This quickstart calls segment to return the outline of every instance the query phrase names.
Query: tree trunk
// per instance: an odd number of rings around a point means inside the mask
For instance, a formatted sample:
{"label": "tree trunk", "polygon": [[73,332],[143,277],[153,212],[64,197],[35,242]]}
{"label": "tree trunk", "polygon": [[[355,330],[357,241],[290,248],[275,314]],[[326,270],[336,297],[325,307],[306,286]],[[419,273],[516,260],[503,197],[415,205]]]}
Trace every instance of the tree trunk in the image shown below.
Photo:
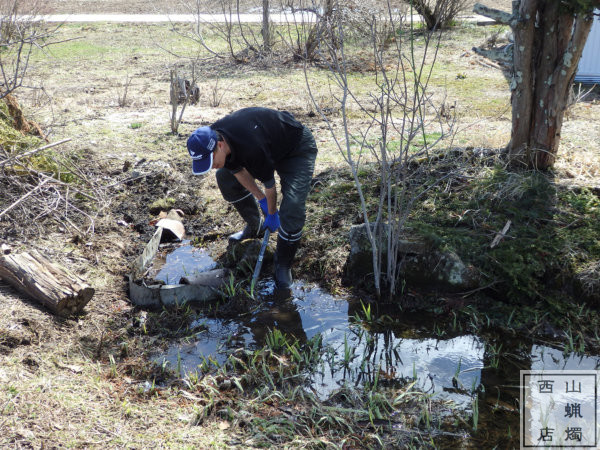
{"label": "tree trunk", "polygon": [[[314,26],[312,27],[306,40],[304,51],[304,55],[301,55],[301,58],[311,61],[314,59],[316,51],[319,45],[319,41],[325,38],[329,24],[331,26],[331,20],[334,10],[334,0],[325,0],[323,14],[317,20]],[[335,38],[332,34],[329,37],[334,40]]]}
{"label": "tree trunk", "polygon": [[585,43],[593,22],[591,11],[575,14],[563,8],[560,2],[536,0],[513,1],[513,19],[512,25],[514,33],[513,70],[511,86],[512,92],[512,137],[508,147],[510,159],[513,163],[544,170],[553,166],[559,146],[563,119],[569,93]]}
{"label": "tree trunk", "polygon": [[[522,43],[526,42],[530,45],[515,44],[513,50],[513,76],[511,84],[512,94],[512,126],[511,141],[509,145],[509,153],[511,160],[515,160],[528,149],[530,132],[532,124],[532,115],[534,76],[533,60],[534,50],[533,44],[535,36],[535,19],[524,21],[518,21],[513,28],[514,42]],[[518,10],[512,10],[520,17],[535,17],[537,6],[537,1],[523,1]]]}
{"label": "tree trunk", "polygon": [[262,16],[262,28],[261,32],[263,39],[263,44],[265,53],[269,53],[271,50],[271,44],[270,21],[269,14],[270,16],[269,5],[269,0],[262,0],[262,7],[263,11]]}
{"label": "tree trunk", "polygon": [[54,264],[37,251],[31,251],[18,254],[10,254],[0,257],[0,277],[11,284],[18,290],[27,294],[57,314],[64,316],[81,311],[93,296],[94,290],[77,276]]}
{"label": "tree trunk", "polygon": [[438,24],[438,20],[434,12],[430,7],[429,3],[425,0],[416,0],[411,3],[416,10],[418,14],[422,16],[428,30],[433,30]]}

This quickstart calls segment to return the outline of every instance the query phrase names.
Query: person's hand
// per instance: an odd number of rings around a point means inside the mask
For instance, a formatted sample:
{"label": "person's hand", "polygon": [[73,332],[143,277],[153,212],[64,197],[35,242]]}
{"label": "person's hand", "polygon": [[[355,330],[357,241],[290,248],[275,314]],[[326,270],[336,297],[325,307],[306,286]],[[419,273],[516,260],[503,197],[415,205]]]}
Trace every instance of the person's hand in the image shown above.
{"label": "person's hand", "polygon": [[259,204],[261,209],[265,216],[268,216],[268,205],[267,198],[266,196],[259,200]]}
{"label": "person's hand", "polygon": [[277,211],[273,214],[268,214],[264,222],[264,228],[268,228],[270,232],[276,232],[280,225],[280,221],[278,212]]}

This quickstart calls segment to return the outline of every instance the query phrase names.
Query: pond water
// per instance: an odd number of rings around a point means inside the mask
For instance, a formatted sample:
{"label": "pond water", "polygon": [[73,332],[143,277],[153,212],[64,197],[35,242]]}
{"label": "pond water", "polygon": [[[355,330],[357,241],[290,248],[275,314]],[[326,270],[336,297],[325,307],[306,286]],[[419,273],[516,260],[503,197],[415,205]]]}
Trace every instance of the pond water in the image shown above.
{"label": "pond water", "polygon": [[[486,445],[497,436],[506,434],[519,436],[519,370],[600,369],[600,356],[580,356],[542,345],[525,346],[520,342],[502,336],[493,338],[464,333],[439,339],[435,332],[434,319],[424,315],[396,314],[389,329],[368,330],[360,318],[365,316],[364,306],[359,302],[333,296],[316,286],[297,281],[294,286],[291,300],[280,302],[273,300],[274,281],[267,276],[257,284],[257,296],[263,300],[259,308],[246,316],[233,319],[213,319],[200,316],[190,325],[196,334],[182,342],[174,342],[166,352],[154,357],[159,364],[166,362],[183,375],[199,371],[199,366],[208,361],[217,364],[223,364],[232,350],[240,348],[254,349],[264,345],[267,334],[275,328],[304,342],[320,333],[324,350],[321,367],[310,376],[310,389],[325,400],[342,387],[360,387],[367,382],[372,383],[376,377],[380,384],[400,384],[416,378],[418,387],[437,398],[450,400],[459,408],[468,409],[472,407],[474,395],[477,391],[484,400],[480,407],[480,432],[489,436],[485,439]],[[204,259],[205,253],[199,252],[201,263],[208,267]],[[167,266],[178,258],[167,259]],[[177,277],[163,268],[170,277]]]}
{"label": "pond water", "polygon": [[[359,323],[354,321],[349,302],[325,293],[318,287],[296,282],[293,291],[293,300],[284,303],[266,302],[249,317],[232,320],[201,318],[192,323],[192,328],[198,330],[193,341],[175,344],[164,354],[159,357],[159,362],[165,361],[185,372],[194,372],[204,360],[210,358],[219,363],[225,362],[229,351],[239,347],[254,348],[263,344],[268,331],[276,328],[304,342],[320,333],[323,346],[328,349],[321,370],[313,377],[312,388],[323,400],[345,384],[360,385],[366,381],[373,382],[375,376],[389,382],[411,379],[415,373],[420,387],[426,392],[450,396],[459,401],[467,400],[468,396],[454,393],[474,389],[480,384],[480,370],[483,366],[484,345],[478,337],[470,335],[459,336],[446,340],[440,340],[429,337],[417,338],[406,338],[393,332],[369,333]],[[274,283],[270,280],[259,284],[259,295],[272,291]]]}
{"label": "pond water", "polygon": [[189,240],[185,240],[179,244],[162,244],[153,260],[151,268],[148,274],[148,278],[164,282],[166,284],[179,284],[180,279],[185,276],[189,276],[216,268],[217,264],[206,249],[192,246]]}
{"label": "pond water", "polygon": [[329,350],[324,356],[322,369],[313,376],[312,388],[323,400],[345,384],[354,386],[373,381],[376,375],[385,382],[401,382],[416,377],[418,386],[425,392],[450,399],[463,406],[470,404],[472,394],[479,389],[481,383],[497,386],[518,382],[519,369],[595,369],[600,367],[600,357],[579,356],[541,345],[533,345],[527,353],[511,353],[504,342],[506,351],[501,353],[498,364],[513,369],[500,375],[500,380],[487,380],[485,368],[490,369],[490,343],[475,335],[467,334],[441,339],[434,336],[431,328],[416,325],[412,316],[399,328],[398,323],[403,317],[395,317],[394,329],[378,332],[367,331],[354,317],[361,312],[362,305],[332,296],[316,286],[296,282],[293,289],[293,299],[284,303],[269,301],[275,283],[268,279],[259,283],[259,295],[264,297],[265,301],[260,308],[247,317],[233,320],[227,319],[198,318],[191,326],[197,331],[193,339],[175,343],[157,360],[166,361],[186,373],[195,372],[203,361],[210,359],[220,364],[224,363],[230,351],[242,347],[252,349],[263,345],[268,331],[276,328],[304,342],[318,334],[322,336],[323,346]]}

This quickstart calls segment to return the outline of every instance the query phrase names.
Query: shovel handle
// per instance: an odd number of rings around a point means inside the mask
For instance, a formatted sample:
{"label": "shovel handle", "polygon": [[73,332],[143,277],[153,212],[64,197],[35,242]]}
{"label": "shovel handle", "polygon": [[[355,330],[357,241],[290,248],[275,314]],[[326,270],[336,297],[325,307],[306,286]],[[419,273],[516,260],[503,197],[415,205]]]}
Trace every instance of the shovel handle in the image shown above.
{"label": "shovel handle", "polygon": [[269,240],[270,234],[270,229],[266,228],[262,244],[260,250],[255,268],[252,279],[252,287],[254,287],[258,279],[262,265],[263,261],[264,254]]}

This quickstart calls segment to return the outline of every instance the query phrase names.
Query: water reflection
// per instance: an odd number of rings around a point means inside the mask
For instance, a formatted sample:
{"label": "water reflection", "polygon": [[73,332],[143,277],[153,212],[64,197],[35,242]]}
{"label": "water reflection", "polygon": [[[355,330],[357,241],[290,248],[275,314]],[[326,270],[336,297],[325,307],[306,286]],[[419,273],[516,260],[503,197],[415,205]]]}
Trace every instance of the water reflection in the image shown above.
{"label": "water reflection", "polygon": [[588,356],[578,355],[574,353],[570,353],[565,356],[562,350],[558,350],[554,348],[540,345],[533,345],[531,352],[531,370],[598,370],[600,367],[600,356]]}
{"label": "water reflection", "polygon": [[252,340],[252,335],[235,321],[226,321],[218,319],[199,319],[192,323],[191,328],[196,331],[194,338],[183,341],[179,341],[169,347],[166,352],[157,356],[154,361],[160,364],[167,362],[174,370],[179,371],[181,376],[194,373],[204,364],[210,365],[215,363],[219,365],[223,364],[227,357],[227,353],[232,350],[244,346]]}
{"label": "water reflection", "polygon": [[[484,359],[484,368],[481,372],[482,395],[481,402],[480,421],[482,433],[488,440],[492,440],[501,448],[514,448],[519,446],[519,434],[514,431],[520,429],[520,370],[550,371],[555,370],[597,370],[600,366],[600,356],[587,356],[570,353],[565,354],[562,350],[543,345],[534,345],[528,346],[521,342],[513,342],[499,338],[497,342],[488,342],[488,349],[500,348],[500,342],[505,346],[500,356],[491,351],[486,352]],[[477,442],[473,442],[473,448],[480,448]]]}
{"label": "water reflection", "polygon": [[[268,331],[276,328],[303,343],[317,335],[321,336],[324,350],[321,366],[312,376],[312,389],[320,398],[327,398],[338,388],[360,386],[366,383],[394,384],[416,379],[418,387],[425,392],[466,404],[482,385],[484,393],[514,405],[518,394],[519,370],[596,369],[600,368],[600,357],[564,355],[562,351],[535,344],[530,351],[508,351],[508,342],[484,342],[480,336],[466,334],[440,340],[432,336],[431,326],[422,315],[412,322],[407,314],[395,318],[394,327],[377,332],[367,330],[355,316],[361,309],[361,304],[331,295],[316,287],[296,281],[290,299],[277,298],[273,281],[267,278],[257,284],[256,293],[264,301],[258,310],[234,320],[200,318],[191,325],[196,332],[192,339],[176,343],[155,359],[159,362],[167,362],[184,373],[194,372],[201,365],[210,360],[222,365],[232,350],[242,347],[253,349],[264,345]],[[154,261],[150,276],[168,283],[178,282],[183,275],[191,275],[212,269],[216,264],[206,250],[193,247],[185,240],[179,247],[165,247],[159,258]],[[494,349],[499,349],[505,344],[502,354],[495,354]]]}
{"label": "water reflection", "polygon": [[[472,441],[473,448],[482,448],[493,442],[503,448],[518,446],[519,414],[519,370],[599,370],[600,356],[583,356],[542,345],[526,346],[525,342],[507,340],[506,336],[488,337],[466,334],[439,339],[434,336],[434,323],[421,314],[414,319],[407,314],[395,315],[393,326],[378,331],[368,330],[356,315],[362,311],[360,303],[330,295],[317,287],[296,282],[290,300],[283,301],[274,295],[274,281],[267,279],[260,281],[256,288],[257,296],[264,301],[257,310],[236,319],[213,319],[200,316],[191,325],[194,335],[184,341],[175,342],[166,352],[156,356],[155,361],[161,364],[166,361],[183,376],[197,371],[200,366],[224,363],[231,351],[240,348],[254,349],[264,345],[269,330],[278,329],[304,343],[316,336],[321,335],[323,347],[321,363],[310,379],[311,389],[322,399],[328,398],[339,389],[346,387],[353,388],[376,382],[383,387],[415,379],[418,388],[439,398],[451,399],[458,407],[469,409],[477,392],[480,408],[480,434]],[[164,264],[155,264],[154,278],[169,282],[186,275],[213,269],[214,263],[207,252],[185,244],[165,257]]]}
{"label": "water reflection", "polygon": [[422,338],[406,338],[389,330],[378,333],[369,332],[353,319],[349,311],[349,301],[329,295],[317,287],[296,283],[292,300],[284,303],[274,301],[270,296],[273,291],[272,280],[259,285],[258,293],[266,299],[263,307],[246,319],[232,320],[200,319],[193,324],[199,329],[193,342],[176,344],[159,358],[170,362],[173,367],[180,367],[183,372],[193,371],[209,357],[221,364],[225,361],[228,351],[240,347],[253,348],[263,345],[267,332],[275,327],[303,342],[318,334],[322,336],[324,352],[321,368],[312,377],[312,387],[319,397],[326,398],[342,386],[356,386],[377,381],[382,384],[401,383],[416,376],[419,387],[432,394],[450,397],[459,402],[467,401],[471,392],[479,385],[485,347],[478,336],[464,335],[445,340],[434,339],[427,335]]}
{"label": "water reflection", "polygon": [[416,378],[418,387],[428,393],[450,399],[459,404],[467,404],[481,385],[488,394],[517,407],[519,370],[596,369],[600,368],[600,357],[564,355],[562,351],[546,346],[534,345],[529,352],[522,352],[518,355],[508,352],[495,363],[489,349],[500,346],[486,345],[480,337],[468,334],[445,339],[432,338],[431,332],[409,332],[390,329],[380,332],[367,331],[354,317],[356,306],[343,299],[327,294],[318,287],[297,283],[293,290],[293,300],[281,303],[272,298],[273,282],[268,280],[259,284],[257,294],[265,299],[261,308],[247,317],[234,320],[200,318],[191,325],[197,330],[193,340],[186,342],[178,342],[157,358],[159,362],[166,360],[174,367],[178,367],[185,373],[193,372],[204,362],[210,359],[220,364],[224,363],[230,351],[242,347],[252,349],[264,345],[267,332],[276,328],[304,343],[318,334],[322,337],[324,352],[320,369],[312,377],[312,389],[320,398],[326,398],[339,388],[377,382],[381,385],[399,383]]}
{"label": "water reflection", "polygon": [[215,268],[217,264],[206,249],[192,246],[189,240],[185,240],[180,244],[170,244],[162,245],[159,251],[155,257],[148,275],[150,279],[161,281],[167,284],[178,284],[181,278],[185,276],[190,276],[210,270]]}

